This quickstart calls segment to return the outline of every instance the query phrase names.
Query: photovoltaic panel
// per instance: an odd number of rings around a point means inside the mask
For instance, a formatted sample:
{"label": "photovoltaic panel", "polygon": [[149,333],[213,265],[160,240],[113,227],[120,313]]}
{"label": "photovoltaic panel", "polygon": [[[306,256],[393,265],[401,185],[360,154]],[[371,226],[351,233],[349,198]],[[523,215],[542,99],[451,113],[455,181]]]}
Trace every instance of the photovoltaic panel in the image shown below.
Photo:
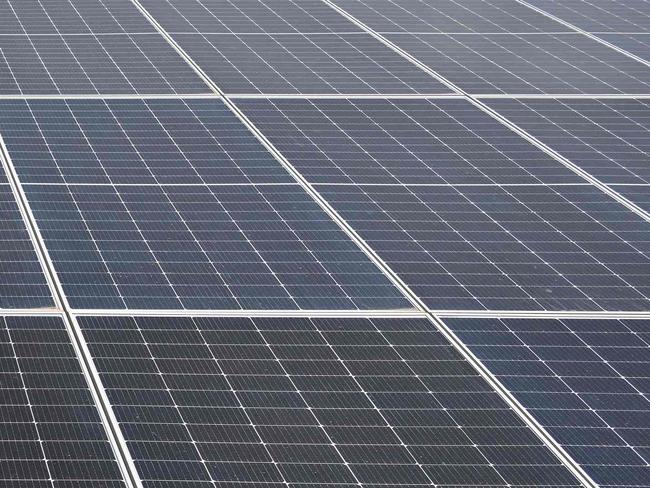
{"label": "photovoltaic panel", "polygon": [[648,153],[650,136],[650,105],[647,99],[532,99],[504,100],[485,100],[485,103],[605,184],[627,184],[650,183],[650,157]]}
{"label": "photovoltaic panel", "polygon": [[650,6],[646,1],[624,0],[526,0],[531,4],[588,32],[650,32]]}
{"label": "photovoltaic panel", "polygon": [[186,63],[161,36],[154,34],[128,35],[52,35],[30,36],[20,35],[0,36],[0,94],[140,94],[209,93],[209,89]]}
{"label": "photovoltaic panel", "polygon": [[289,183],[295,181],[220,100],[113,100],[58,100],[0,101],[0,129],[22,183],[174,184]]}
{"label": "photovoltaic panel", "polygon": [[485,113],[464,100],[236,100],[238,104],[252,121],[311,183],[432,184],[471,184],[580,183],[584,181],[560,163],[536,148]]}
{"label": "photovoltaic panel", "polygon": [[0,235],[0,309],[11,308],[46,308],[54,305],[43,271],[39,262],[11,188],[8,183],[4,172],[0,169]]}
{"label": "photovoltaic panel", "polygon": [[141,4],[162,26],[169,33],[204,33],[257,34],[261,33],[276,34],[315,33],[342,33],[361,32],[361,29],[320,0],[212,0],[208,2],[201,0],[140,0]]}
{"label": "photovoltaic panel", "polygon": [[44,488],[48,487],[71,488],[83,486],[93,486],[105,488],[126,488],[122,475],[77,357],[61,319],[57,317],[31,316],[1,316],[0,321],[1,378],[2,414],[0,421],[0,484],[7,488]]}
{"label": "photovoltaic panel", "polygon": [[647,443],[650,420],[650,402],[647,395],[650,389],[650,325],[647,320],[489,319],[447,319],[447,323],[494,374],[587,471],[600,486],[650,486],[650,454]]}
{"label": "photovoltaic panel", "polygon": [[407,32],[414,33],[501,33],[558,32],[570,31],[570,29],[542,14],[538,13],[514,0],[502,0],[492,1],[476,0],[469,2],[461,2],[453,0],[432,0],[422,1],[400,0],[333,0],[334,3],[375,31],[382,33]]}
{"label": "photovoltaic panel", "polygon": [[650,62],[650,34],[600,34],[599,37],[613,44],[618,47],[627,51],[649,62]]}
{"label": "photovoltaic panel", "polygon": [[192,318],[150,317],[81,317],[79,321],[144,486],[188,486],[218,484],[273,487],[278,486],[449,486],[579,486],[578,482],[428,321],[420,319]]}
{"label": "photovoltaic panel", "polygon": [[174,185],[25,185],[27,196],[67,296],[73,308],[228,309],[378,309],[409,308],[409,303],[364,254],[298,185],[255,186],[251,185],[190,186]]}
{"label": "photovoltaic panel", "polygon": [[393,34],[385,36],[402,49],[465,91],[472,94],[500,93],[515,94],[646,94],[650,92],[650,67],[626,56],[609,47],[583,35],[567,34],[484,34],[479,35],[403,34]]}
{"label": "photovoltaic panel", "polygon": [[104,34],[127,33],[155,33],[155,29],[140,13],[130,0],[46,0],[1,0],[0,5],[0,31],[4,34],[22,34],[26,33],[31,35],[50,34]]}
{"label": "photovoltaic panel", "polygon": [[650,305],[647,277],[650,264],[648,254],[648,223],[592,186],[389,186],[358,185],[339,186],[317,185],[317,189],[406,283],[431,309],[554,310],[647,310]]}
{"label": "photovoltaic panel", "polygon": [[214,2],[165,0],[143,2],[148,12],[159,21],[187,53],[225,93],[314,94],[450,93],[448,88],[370,35],[364,32],[324,3],[311,0],[300,2],[289,0],[270,1],[250,0],[243,1],[219,0]]}
{"label": "photovoltaic panel", "polygon": [[227,93],[309,94],[320,93],[333,94],[340,93],[367,94],[386,93],[390,94],[439,93],[449,93],[450,89],[368,34],[274,34],[174,34],[174,38],[218,86]]}

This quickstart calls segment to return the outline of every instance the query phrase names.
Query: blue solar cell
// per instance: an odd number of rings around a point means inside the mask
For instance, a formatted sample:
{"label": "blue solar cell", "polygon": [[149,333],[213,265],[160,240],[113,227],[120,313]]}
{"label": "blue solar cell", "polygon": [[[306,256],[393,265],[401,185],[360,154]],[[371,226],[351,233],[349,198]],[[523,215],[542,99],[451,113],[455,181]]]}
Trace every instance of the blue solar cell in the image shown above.
{"label": "blue solar cell", "polygon": [[69,301],[74,308],[223,309],[388,309],[408,307],[408,303],[366,256],[297,185],[241,186],[173,185],[36,185],[26,185],[27,195]]}
{"label": "blue solar cell", "polygon": [[582,0],[578,1],[570,0],[526,0],[531,4],[546,12],[589,32],[650,32],[650,6],[645,2],[639,2],[635,0]]}
{"label": "blue solar cell", "polygon": [[44,274],[10,186],[6,182],[5,173],[0,170],[0,235],[0,308],[41,308],[52,307],[54,303]]}
{"label": "blue solar cell", "polygon": [[243,34],[262,33],[290,34],[299,32],[308,33],[338,33],[361,32],[358,27],[320,0],[301,0],[297,2],[293,0],[212,0],[208,2],[200,0],[141,0],[140,2],[165,30],[172,33],[190,32]]}
{"label": "blue solar cell", "polygon": [[248,93],[291,94],[378,94],[451,93],[444,85],[368,34],[280,34],[276,35],[232,34],[173,34],[174,38],[187,53],[226,94]]}
{"label": "blue solar cell", "polygon": [[182,93],[186,94],[209,93],[209,89],[198,76],[161,36],[154,34],[120,34],[116,35],[52,35],[30,36],[22,35],[0,36],[0,94],[40,94],[167,94]]}
{"label": "blue solar cell", "polygon": [[66,100],[0,101],[0,127],[22,183],[181,184],[291,183],[293,179],[233,114],[219,100]]}

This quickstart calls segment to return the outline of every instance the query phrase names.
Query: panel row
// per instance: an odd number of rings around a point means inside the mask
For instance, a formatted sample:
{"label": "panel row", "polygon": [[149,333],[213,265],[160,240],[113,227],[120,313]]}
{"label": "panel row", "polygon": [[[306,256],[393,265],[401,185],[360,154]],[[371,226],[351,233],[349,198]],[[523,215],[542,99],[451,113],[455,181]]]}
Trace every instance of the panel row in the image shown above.
{"label": "panel row", "polygon": [[[216,0],[208,3],[197,0],[143,0],[141,5],[223,91],[229,94],[445,94],[453,92],[439,77],[446,79],[470,94],[650,94],[650,71],[648,54],[647,12],[638,6],[633,32],[586,35],[514,0],[478,1],[470,7],[448,0],[437,2],[398,2],[386,0],[337,1],[336,5],[381,35],[381,39],[322,1],[260,0]],[[132,2],[126,0],[69,2],[48,2],[5,0],[0,5],[3,33],[0,40],[0,94],[183,94],[210,93],[210,89]],[[434,77],[390,47],[392,43],[437,73]],[[542,9],[570,11],[568,7],[540,0]],[[583,17],[609,25],[616,14],[599,20],[587,12]],[[625,19],[635,9],[628,5]],[[621,49],[626,49],[638,57],[628,56]]]}
{"label": "panel row", "polygon": [[[219,100],[45,100],[0,102],[0,130],[49,254],[73,309],[405,309],[411,306],[386,276]],[[650,303],[647,279],[650,269],[648,222],[465,100],[277,100],[238,101],[246,114],[314,188],[432,310],[648,310]],[[642,206],[648,203],[650,192],[645,169],[648,161],[642,134],[648,135],[644,102],[628,100],[530,100],[525,102],[495,101],[495,107],[527,126],[546,143]],[[15,236],[7,234],[6,307],[51,306],[44,280],[8,185],[4,185],[8,220],[15,228]]]}
{"label": "panel row", "polygon": [[[234,485],[369,486],[515,486],[568,487],[580,484],[446,340],[425,319],[82,317],[78,320],[130,456],[145,487]],[[600,486],[649,486],[647,431],[650,410],[647,366],[650,359],[650,330],[646,320],[458,319],[444,320],[482,361]],[[0,331],[3,403],[0,480],[3,486],[71,488],[90,484],[107,488],[125,487],[123,477],[64,324],[59,317],[3,316]]]}

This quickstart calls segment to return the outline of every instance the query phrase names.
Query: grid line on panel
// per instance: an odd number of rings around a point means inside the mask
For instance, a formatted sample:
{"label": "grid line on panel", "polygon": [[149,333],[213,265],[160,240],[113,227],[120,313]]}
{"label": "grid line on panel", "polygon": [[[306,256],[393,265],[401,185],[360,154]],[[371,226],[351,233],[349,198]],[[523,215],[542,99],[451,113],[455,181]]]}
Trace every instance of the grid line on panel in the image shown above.
{"label": "grid line on panel", "polygon": [[577,26],[556,16],[549,13],[542,9],[535,6],[524,0],[516,0],[517,2],[558,22],[589,38],[594,40],[634,60],[647,66],[650,66],[650,61],[649,61],[614,44],[599,36],[584,30]]}

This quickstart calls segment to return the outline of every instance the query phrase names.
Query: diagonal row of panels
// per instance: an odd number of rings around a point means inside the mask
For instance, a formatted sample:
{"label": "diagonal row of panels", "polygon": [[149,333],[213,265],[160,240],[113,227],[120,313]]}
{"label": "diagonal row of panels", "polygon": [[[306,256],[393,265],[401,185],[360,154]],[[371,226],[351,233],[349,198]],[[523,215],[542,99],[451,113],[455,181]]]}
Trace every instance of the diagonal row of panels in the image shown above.
{"label": "diagonal row of panels", "polygon": [[[224,92],[258,94],[441,94],[454,92],[437,76],[425,73],[386,44],[391,43],[469,94],[648,94],[647,24],[643,5],[636,6],[638,25],[632,33],[592,34],[554,19],[515,0],[460,2],[449,0],[438,2],[354,1],[328,2],[312,0],[262,2],[258,0],[239,1],[167,0],[140,3]],[[183,94],[211,92],[130,1],[119,1],[49,2],[4,0],[0,5],[4,28],[0,40],[0,93],[7,94]],[[328,6],[333,4],[359,19],[372,34]]]}
{"label": "diagonal row of panels", "polygon": [[[9,155],[72,308],[245,309],[394,309],[410,307],[386,278],[219,100],[93,101],[1,101],[0,126]],[[303,176],[432,310],[648,310],[648,223],[465,100],[243,100],[237,104]],[[603,157],[610,172],[643,176],[633,165],[625,168]],[[586,146],[584,160],[589,169],[591,146]],[[610,144],[607,150],[614,155],[617,146]]]}
{"label": "diagonal row of panels", "polygon": [[[142,486],[284,485],[401,486],[449,485],[458,486],[579,486],[578,482],[463,358],[426,319],[303,318],[115,317],[86,316],[77,319]],[[650,354],[647,320],[455,319],[445,320],[536,418],[555,436],[601,486],[646,486],[648,453],[645,438],[649,411],[647,364]],[[78,486],[81,482],[110,488],[126,485],[64,323],[58,316],[3,316],[0,342],[3,354],[3,436],[0,441],[3,486]]]}

